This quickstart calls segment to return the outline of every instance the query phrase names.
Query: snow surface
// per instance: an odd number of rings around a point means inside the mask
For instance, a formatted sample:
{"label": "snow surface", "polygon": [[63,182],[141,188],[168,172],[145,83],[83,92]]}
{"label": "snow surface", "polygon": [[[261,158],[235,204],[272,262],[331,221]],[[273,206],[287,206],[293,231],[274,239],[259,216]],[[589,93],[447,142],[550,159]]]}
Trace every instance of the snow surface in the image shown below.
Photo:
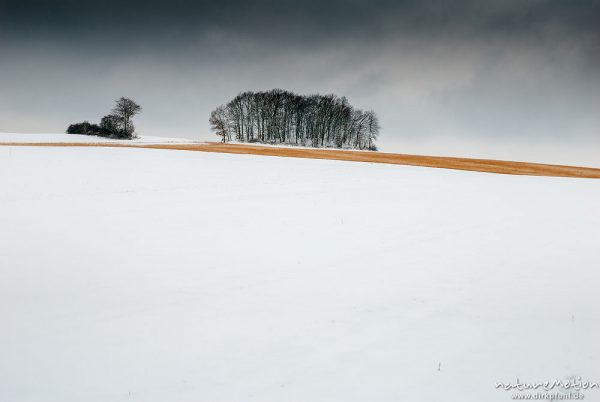
{"label": "snow surface", "polygon": [[[328,401],[509,401],[512,393],[494,388],[495,381],[541,381],[576,376],[599,382],[600,181],[592,180],[499,175],[404,166],[146,149],[4,147],[0,149],[0,401],[211,401]],[[599,400],[600,390],[588,390],[585,400]]]}
{"label": "snow surface", "polygon": [[143,136],[132,140],[124,140],[112,139],[95,136],[72,134],[58,134],[54,133],[42,134],[16,133],[0,133],[0,143],[69,143],[108,143],[142,143],[146,144],[151,143],[191,143],[196,141],[178,138]]}

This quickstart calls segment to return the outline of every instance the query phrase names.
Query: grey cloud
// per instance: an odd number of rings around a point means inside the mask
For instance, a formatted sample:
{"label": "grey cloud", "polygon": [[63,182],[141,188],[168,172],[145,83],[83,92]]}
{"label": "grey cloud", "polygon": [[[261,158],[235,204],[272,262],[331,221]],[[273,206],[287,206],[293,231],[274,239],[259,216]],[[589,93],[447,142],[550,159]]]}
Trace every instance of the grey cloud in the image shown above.
{"label": "grey cloud", "polygon": [[487,144],[490,150],[508,144],[544,142],[546,148],[566,149],[574,157],[595,151],[589,144],[598,144],[600,119],[595,112],[600,104],[600,29],[596,21],[600,11],[600,1],[516,0],[408,1],[368,0],[298,1],[127,1],[57,1],[25,0],[0,3],[0,108],[0,130],[31,131],[62,131],[70,121],[96,118],[109,109],[113,99],[123,95],[133,97],[145,107],[136,127],[145,134],[210,138],[207,119],[211,109],[242,91],[279,87],[303,93],[332,92],[348,96],[354,106],[377,110],[383,127],[380,145],[387,150],[413,149],[424,153],[440,149],[436,144],[467,150],[470,143]]}

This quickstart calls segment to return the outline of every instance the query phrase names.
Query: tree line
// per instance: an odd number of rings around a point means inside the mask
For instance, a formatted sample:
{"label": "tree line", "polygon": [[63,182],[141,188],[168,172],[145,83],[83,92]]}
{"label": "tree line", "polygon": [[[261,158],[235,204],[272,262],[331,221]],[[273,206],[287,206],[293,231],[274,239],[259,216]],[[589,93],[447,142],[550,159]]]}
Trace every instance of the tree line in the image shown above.
{"label": "tree line", "polygon": [[93,124],[86,121],[69,125],[66,132],[69,134],[78,134],[93,135],[110,138],[123,139],[130,139],[134,138],[135,132],[135,127],[132,121],[133,116],[139,113],[142,109],[138,104],[129,98],[121,97],[116,103],[111,113],[103,117],[99,124]]}
{"label": "tree line", "polygon": [[254,92],[249,91],[241,93],[228,103],[218,107],[211,113],[209,121],[213,130],[220,136],[223,142],[230,141],[296,145],[318,147],[329,147],[376,150],[375,142],[380,128],[376,114],[372,111],[365,111],[353,108],[344,97],[333,95],[318,95],[302,96],[289,91],[275,89],[270,91]]}

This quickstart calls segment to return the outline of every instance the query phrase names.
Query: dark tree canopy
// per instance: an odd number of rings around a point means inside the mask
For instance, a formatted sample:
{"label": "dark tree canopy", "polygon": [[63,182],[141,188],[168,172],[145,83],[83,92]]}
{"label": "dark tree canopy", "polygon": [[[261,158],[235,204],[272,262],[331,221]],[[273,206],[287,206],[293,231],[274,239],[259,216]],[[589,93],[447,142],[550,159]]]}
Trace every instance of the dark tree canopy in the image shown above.
{"label": "dark tree canopy", "polygon": [[109,114],[101,118],[100,126],[104,132],[109,133],[112,135],[118,136],[121,132],[120,127],[121,126],[119,117],[113,114]]}
{"label": "dark tree canopy", "polygon": [[65,133],[72,134],[98,135],[99,135],[102,130],[98,125],[90,123],[87,121],[83,121],[85,122],[70,124]]}
{"label": "dark tree canopy", "polygon": [[225,105],[220,106],[212,112],[209,121],[213,130],[221,137],[223,142],[234,140],[240,142],[256,142],[274,144],[284,144],[319,147],[328,147],[376,150],[375,142],[380,128],[376,114],[372,111],[365,111],[353,108],[344,97],[333,95],[317,95],[303,96],[287,91],[277,89],[263,92],[243,92]]}
{"label": "dark tree canopy", "polygon": [[86,121],[79,123],[71,124],[67,129],[67,134],[77,134],[94,135],[111,138],[122,139],[130,139],[134,138],[135,128],[132,121],[132,117],[141,111],[141,107],[132,100],[127,98],[122,97],[116,101],[116,105],[111,114],[102,117],[99,125],[90,123]]}

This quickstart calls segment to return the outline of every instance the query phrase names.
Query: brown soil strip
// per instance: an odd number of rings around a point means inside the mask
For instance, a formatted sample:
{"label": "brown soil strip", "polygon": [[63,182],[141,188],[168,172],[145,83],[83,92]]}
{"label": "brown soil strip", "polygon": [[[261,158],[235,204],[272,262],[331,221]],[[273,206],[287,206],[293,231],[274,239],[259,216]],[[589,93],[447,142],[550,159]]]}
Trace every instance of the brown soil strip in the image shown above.
{"label": "brown soil strip", "polygon": [[600,178],[600,169],[581,167],[495,160],[430,156],[413,155],[377,152],[321,149],[312,149],[285,147],[273,147],[253,145],[227,144],[210,142],[208,143],[187,143],[146,144],[134,143],[130,144],[110,143],[0,143],[0,145],[11,146],[40,146],[63,147],[117,147],[178,150],[259,155],[285,157],[338,160],[418,166],[495,173],[518,175],[593,178]]}

